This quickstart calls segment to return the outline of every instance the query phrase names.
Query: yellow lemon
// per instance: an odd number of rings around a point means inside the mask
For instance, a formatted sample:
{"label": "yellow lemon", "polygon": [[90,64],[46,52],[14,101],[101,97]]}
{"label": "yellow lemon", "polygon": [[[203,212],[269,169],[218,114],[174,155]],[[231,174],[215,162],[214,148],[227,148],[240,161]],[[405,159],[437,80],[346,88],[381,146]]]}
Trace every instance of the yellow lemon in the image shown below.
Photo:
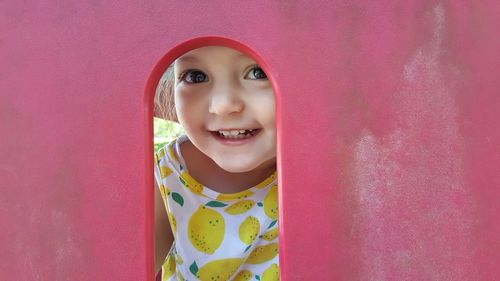
{"label": "yellow lemon", "polygon": [[252,243],[256,238],[260,230],[260,225],[259,221],[256,217],[250,216],[249,216],[242,222],[239,228],[239,237],[242,242],[248,245],[252,244]]}
{"label": "yellow lemon", "polygon": [[175,255],[176,259],[176,263],[181,265],[183,264],[183,260],[181,256],[177,253]]}
{"label": "yellow lemon", "polygon": [[164,199],[166,195],[166,193],[165,186],[164,185],[160,183],[159,188],[161,194]]}
{"label": "yellow lemon", "polygon": [[170,190],[162,184],[160,182],[159,188],[163,199],[164,198],[166,197],[166,196],[170,194]]}
{"label": "yellow lemon", "polygon": [[166,280],[172,276],[175,273],[176,269],[175,261],[172,255],[168,255],[166,260],[162,266],[162,280]]}
{"label": "yellow lemon", "polygon": [[160,166],[160,174],[162,179],[168,177],[172,172],[173,171],[166,166]]}
{"label": "yellow lemon", "polygon": [[253,195],[253,192],[250,190],[246,190],[244,191],[232,194],[220,194],[217,196],[217,200],[222,201],[228,201],[244,199]]}
{"label": "yellow lemon", "polygon": [[271,241],[275,239],[278,235],[278,229],[277,227],[275,228],[270,230],[262,235],[262,237],[264,240]]}
{"label": "yellow lemon", "polygon": [[165,156],[165,152],[164,148],[162,148],[158,151],[157,155],[159,155],[156,157],[160,158],[163,158]]}
{"label": "yellow lemon", "polygon": [[232,281],[246,281],[250,280],[253,276],[253,273],[247,270],[243,270],[239,272]]}
{"label": "yellow lemon", "polygon": [[235,273],[242,262],[242,258],[230,258],[224,259],[216,260],[209,262],[200,268],[196,275],[201,281],[217,281],[228,280]]}
{"label": "yellow lemon", "polygon": [[223,216],[214,210],[204,206],[200,206],[191,216],[188,223],[188,237],[193,247],[202,252],[209,254],[213,254],[215,251],[221,244],[223,240],[225,232],[225,222]]}
{"label": "yellow lemon", "polygon": [[180,179],[181,181],[184,185],[186,187],[192,192],[199,195],[203,195],[202,192],[203,190],[203,186],[199,183],[187,173],[186,172],[182,172],[180,176]]}
{"label": "yellow lemon", "polygon": [[262,276],[261,281],[279,281],[279,269],[277,265],[278,264],[272,264],[263,272]]}
{"label": "yellow lemon", "polygon": [[278,209],[277,186],[273,185],[269,190],[266,195],[263,201],[265,214],[270,218],[275,219],[277,219],[278,215]]}
{"label": "yellow lemon", "polygon": [[172,213],[168,211],[167,212],[168,218],[170,223],[171,229],[174,236],[175,238],[176,234],[176,229],[177,225],[176,224],[176,220]]}
{"label": "yellow lemon", "polygon": [[178,281],[185,281],[185,280],[180,272],[177,270],[176,272]]}
{"label": "yellow lemon", "polygon": [[225,212],[232,215],[236,215],[244,213],[251,209],[255,204],[256,203],[252,200],[241,200],[229,206],[225,209]]}
{"label": "yellow lemon", "polygon": [[256,188],[261,189],[265,187],[275,180],[276,176],[276,172],[273,173],[273,174],[257,185]]}
{"label": "yellow lemon", "polygon": [[246,262],[246,263],[251,264],[259,264],[270,260],[275,257],[278,253],[278,243],[272,243],[267,245],[256,247],[249,256]]}

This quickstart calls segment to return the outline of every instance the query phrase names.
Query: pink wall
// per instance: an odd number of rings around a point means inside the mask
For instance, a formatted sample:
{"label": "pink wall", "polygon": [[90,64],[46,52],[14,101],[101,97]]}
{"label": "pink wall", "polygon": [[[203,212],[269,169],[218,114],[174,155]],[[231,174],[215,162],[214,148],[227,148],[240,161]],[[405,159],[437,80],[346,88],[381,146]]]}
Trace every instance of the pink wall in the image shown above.
{"label": "pink wall", "polygon": [[403,280],[500,280],[500,130],[496,120],[500,120],[500,37],[498,33],[500,6],[497,1],[352,1],[272,1],[221,1],[153,1],[27,1],[1,1],[0,6],[0,181],[0,280],[152,280],[152,211],[148,206],[152,198],[152,165],[151,90],[159,77],[161,67],[174,57],[165,53],[180,43],[196,37],[216,35],[231,38],[251,48],[267,66],[277,89],[281,192],[280,251],[282,280]]}

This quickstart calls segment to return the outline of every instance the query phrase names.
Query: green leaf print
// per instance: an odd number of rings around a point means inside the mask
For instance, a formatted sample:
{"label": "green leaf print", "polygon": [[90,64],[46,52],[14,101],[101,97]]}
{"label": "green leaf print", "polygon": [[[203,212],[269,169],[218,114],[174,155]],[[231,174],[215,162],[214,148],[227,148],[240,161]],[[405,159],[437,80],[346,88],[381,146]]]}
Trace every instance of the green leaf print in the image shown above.
{"label": "green leaf print", "polygon": [[260,281],[261,279],[259,275],[255,275],[255,278]]}
{"label": "green leaf print", "polygon": [[268,227],[268,229],[269,229],[274,226],[277,222],[277,220],[273,220],[275,221],[272,221]]}
{"label": "green leaf print", "polygon": [[248,245],[244,251],[245,252],[246,252],[250,249],[252,245],[249,245],[249,247]]}
{"label": "green leaf print", "polygon": [[191,273],[196,276],[198,271],[199,270],[197,265],[195,261],[190,265],[190,267],[189,268]]}
{"label": "green leaf print", "polygon": [[257,204],[260,208],[261,206],[262,208],[263,204],[262,202],[258,202]]}
{"label": "green leaf print", "polygon": [[171,193],[173,194],[171,194],[174,201],[176,202],[182,207],[184,203],[184,199],[183,198],[179,193],[173,192]]}
{"label": "green leaf print", "polygon": [[227,204],[217,201],[211,201],[207,203],[204,205],[211,207],[223,207],[227,206]]}

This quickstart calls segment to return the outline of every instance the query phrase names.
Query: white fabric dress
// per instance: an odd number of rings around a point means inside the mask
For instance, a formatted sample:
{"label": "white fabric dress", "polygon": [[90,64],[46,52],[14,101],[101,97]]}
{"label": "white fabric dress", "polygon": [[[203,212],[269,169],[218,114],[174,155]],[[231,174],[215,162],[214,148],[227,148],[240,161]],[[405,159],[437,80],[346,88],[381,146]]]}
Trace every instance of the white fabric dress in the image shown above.
{"label": "white fabric dress", "polygon": [[235,194],[222,194],[200,184],[189,175],[180,152],[180,143],[187,140],[187,136],[182,136],[158,151],[155,156],[155,177],[161,192],[175,240],[171,250],[163,265],[162,280],[200,280],[204,281],[241,280],[279,280],[278,267],[278,227],[277,218],[278,214],[276,172],[256,186]]}

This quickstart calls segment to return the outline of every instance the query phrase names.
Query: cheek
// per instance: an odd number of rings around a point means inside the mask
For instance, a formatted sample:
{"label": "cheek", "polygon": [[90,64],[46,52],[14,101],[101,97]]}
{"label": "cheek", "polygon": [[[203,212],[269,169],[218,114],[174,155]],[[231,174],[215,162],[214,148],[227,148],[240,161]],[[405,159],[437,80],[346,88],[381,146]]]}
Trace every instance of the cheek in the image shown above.
{"label": "cheek", "polygon": [[207,115],[208,110],[207,109],[206,95],[202,95],[203,91],[201,87],[194,89],[192,87],[188,89],[177,89],[175,95],[175,107],[179,122],[185,130],[187,135],[193,138],[195,134],[198,134],[200,129],[205,130]]}
{"label": "cheek", "polygon": [[175,106],[176,110],[179,115],[184,115],[189,113],[193,111],[199,110],[199,105],[201,101],[199,97],[201,96],[197,93],[192,91],[181,87],[180,89],[176,89],[174,103],[175,101]]}
{"label": "cheek", "polygon": [[184,97],[186,96],[179,93],[176,93],[175,98],[175,108],[178,119],[181,125],[186,129],[190,126],[188,125],[193,123],[193,116],[197,116],[192,112],[193,108],[193,104],[189,100]]}
{"label": "cheek", "polygon": [[257,112],[257,116],[261,116],[262,117],[262,121],[269,125],[275,126],[275,99],[274,95],[272,91],[267,91],[269,92],[262,93],[258,96],[260,97],[255,101],[256,106],[255,107]]}

